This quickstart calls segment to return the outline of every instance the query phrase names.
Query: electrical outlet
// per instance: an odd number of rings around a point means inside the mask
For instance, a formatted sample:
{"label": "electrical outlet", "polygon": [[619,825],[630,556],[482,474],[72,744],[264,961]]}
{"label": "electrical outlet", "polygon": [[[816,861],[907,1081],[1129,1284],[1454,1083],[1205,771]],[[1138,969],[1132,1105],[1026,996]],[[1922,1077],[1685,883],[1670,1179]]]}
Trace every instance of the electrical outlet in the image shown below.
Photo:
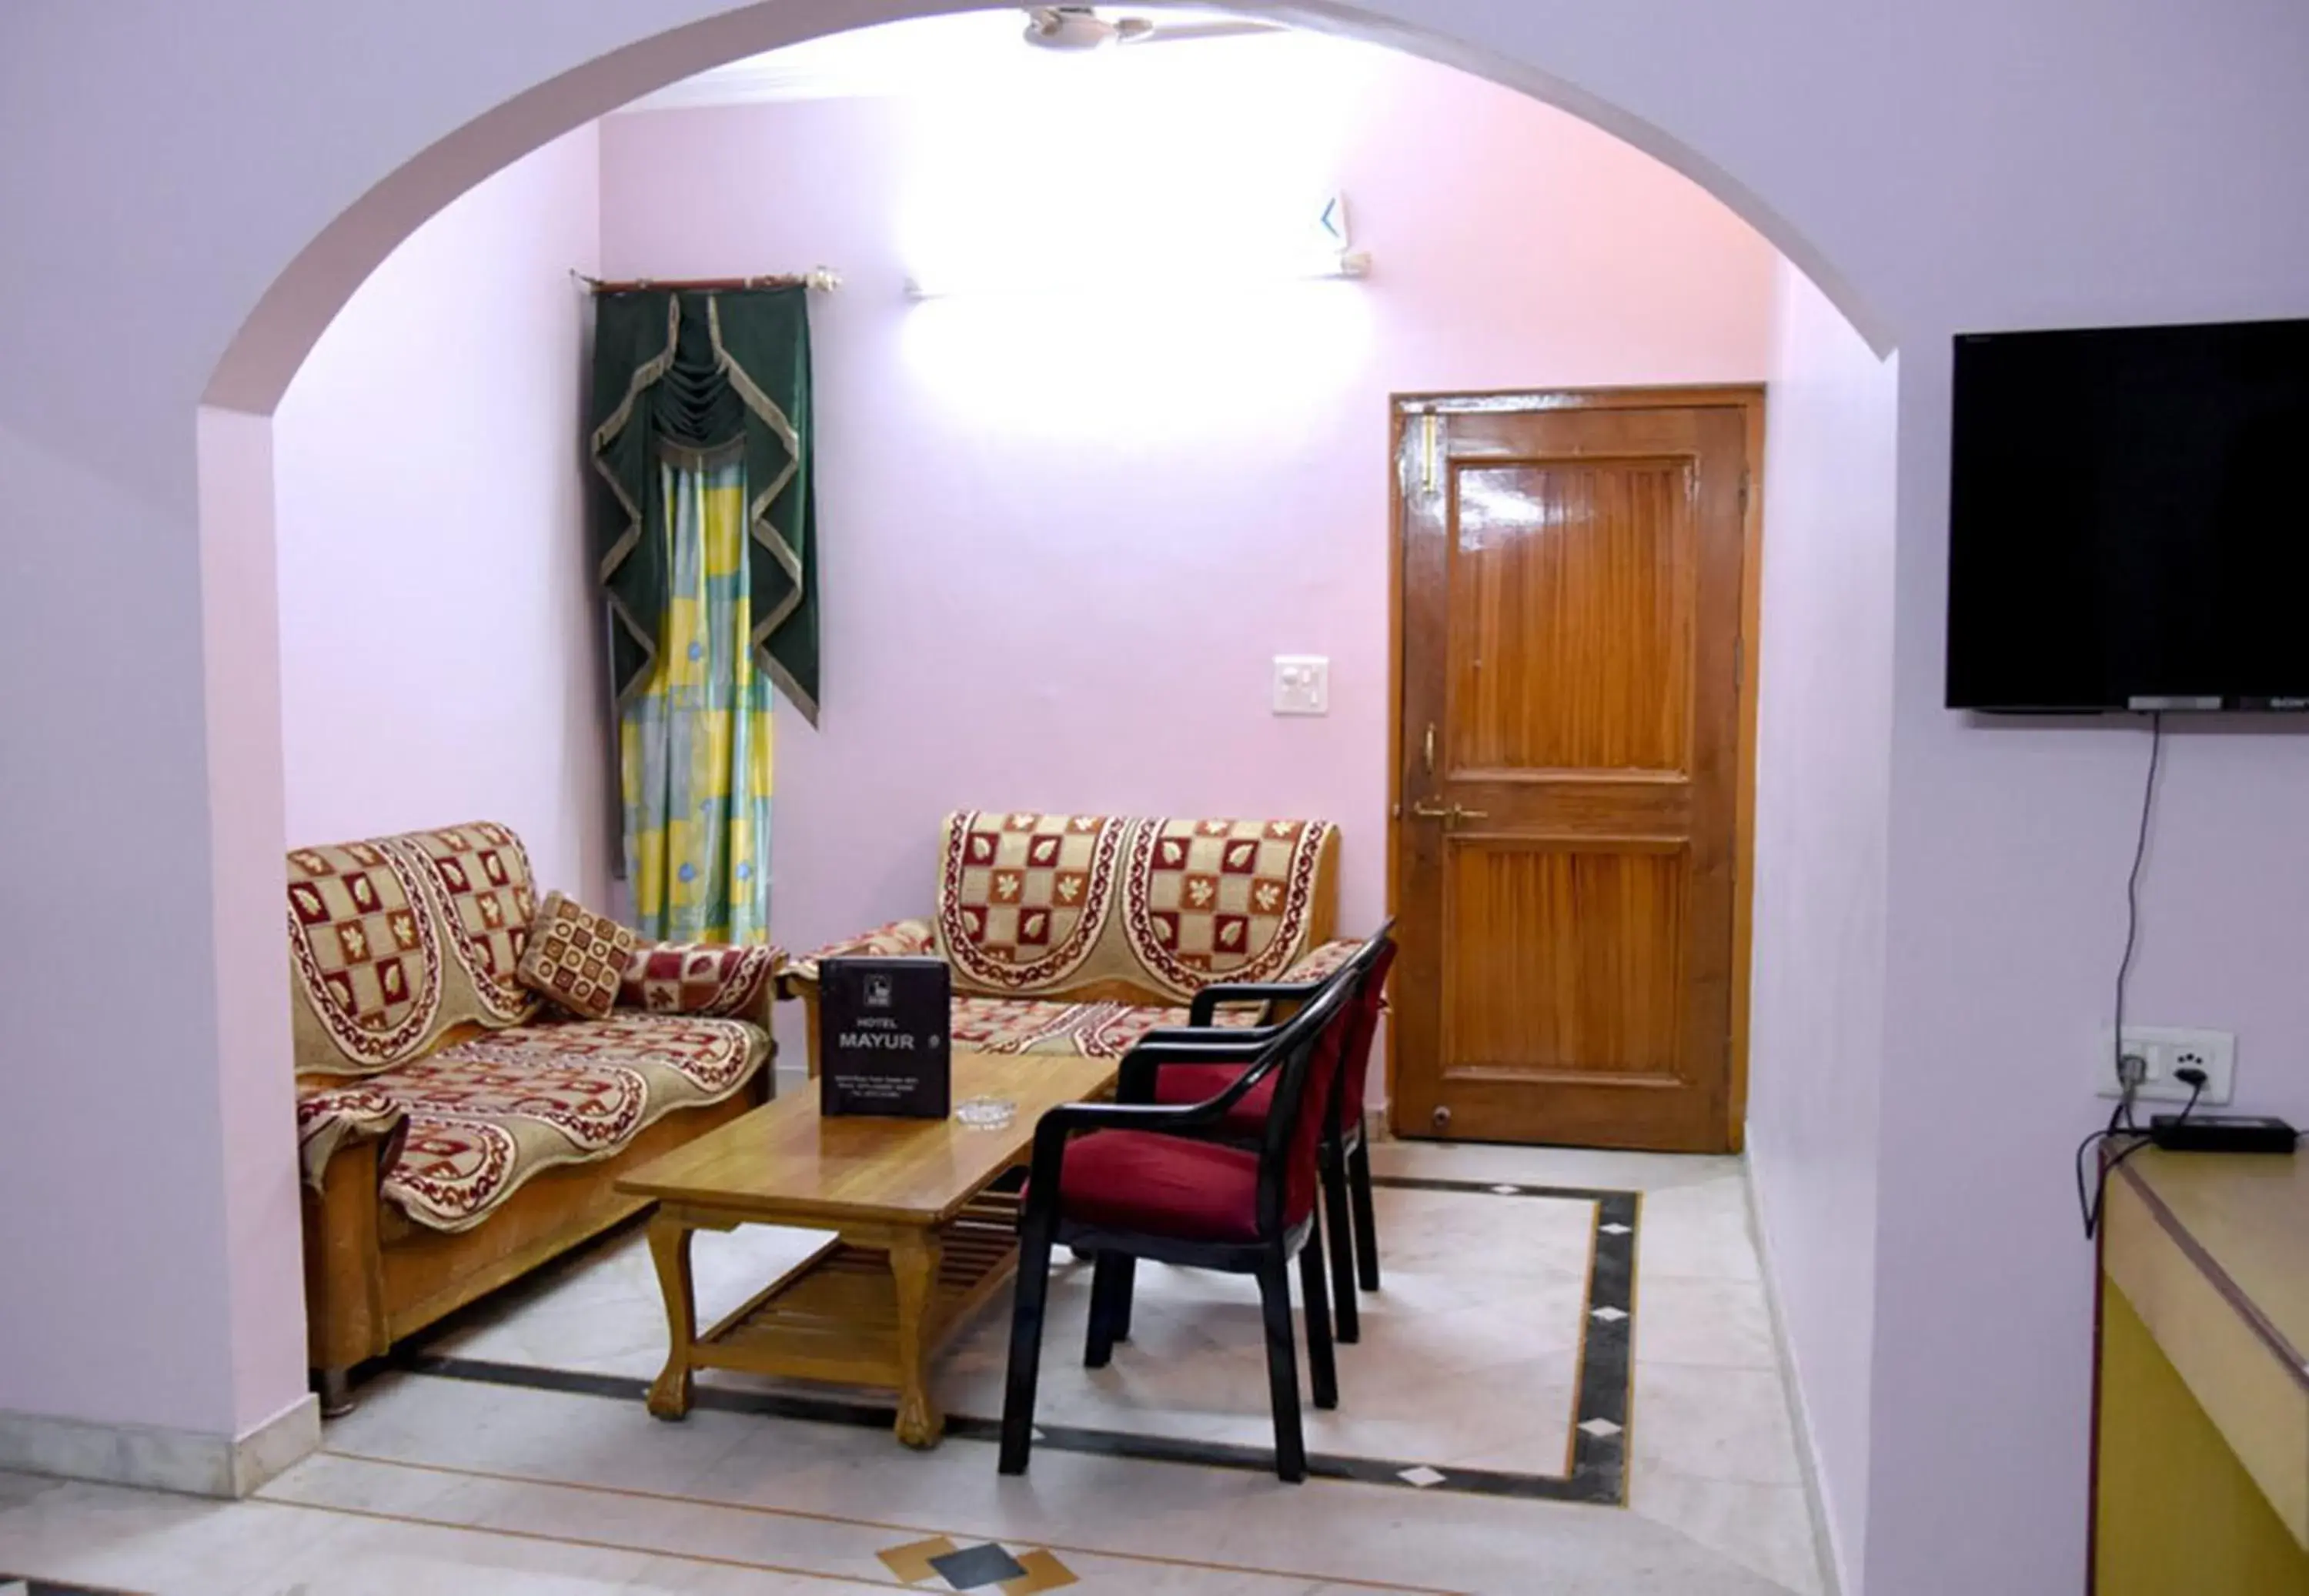
{"label": "electrical outlet", "polygon": [[[2122,1053],[2143,1059],[2145,1074],[2134,1094],[2136,1102],[2188,1102],[2192,1087],[2176,1078],[2177,1070],[2192,1066],[2204,1071],[2208,1081],[2197,1100],[2200,1107],[2224,1105],[2232,1100],[2235,1064],[2235,1035],[2227,1031],[2126,1025]],[[2115,1099],[2122,1095],[2115,1063],[2118,1054],[2111,1030],[2102,1028],[2094,1061],[2095,1088],[2101,1098]]]}

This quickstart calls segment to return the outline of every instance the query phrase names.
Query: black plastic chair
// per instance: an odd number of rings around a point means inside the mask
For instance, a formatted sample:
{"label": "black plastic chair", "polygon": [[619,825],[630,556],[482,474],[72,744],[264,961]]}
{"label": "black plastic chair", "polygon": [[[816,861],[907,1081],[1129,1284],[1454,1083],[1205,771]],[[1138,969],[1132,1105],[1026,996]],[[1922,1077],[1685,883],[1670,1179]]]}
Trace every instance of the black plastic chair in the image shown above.
{"label": "black plastic chair", "polygon": [[[1049,1110],[1038,1124],[1024,1208],[999,1467],[1004,1474],[1024,1473],[1029,1462],[1051,1247],[1066,1244],[1095,1255],[1085,1362],[1103,1367],[1116,1341],[1127,1338],[1137,1259],[1255,1276],[1261,1294],[1279,1478],[1295,1483],[1307,1475],[1288,1270],[1294,1255],[1300,1264],[1314,1402],[1323,1409],[1338,1402],[1322,1247],[1316,1246],[1319,1143],[1344,1039],[1351,983],[1335,978],[1289,1018],[1261,1037],[1255,1056],[1227,1089],[1203,1103],[1163,1108],[1146,1100],[1163,1064],[1207,1062],[1200,1049],[1142,1044],[1125,1057],[1113,1105],[1068,1104]],[[1238,1147],[1215,1134],[1237,1103],[1271,1077],[1276,1084],[1258,1149]]]}
{"label": "black plastic chair", "polygon": [[[1223,983],[1205,988],[1194,997],[1188,1026],[1156,1029],[1141,1041],[1167,1048],[1195,1047],[1205,1067],[1167,1070],[1159,1080],[1154,1100],[1173,1104],[1201,1100],[1222,1090],[1275,1027],[1220,1027],[1214,1024],[1219,1005],[1232,1002],[1304,1003],[1332,980],[1348,979],[1353,990],[1333,1112],[1322,1143],[1322,1171],[1336,1340],[1352,1344],[1360,1334],[1356,1288],[1375,1292],[1380,1286],[1373,1192],[1363,1104],[1370,1055],[1396,950],[1391,918],[1336,972],[1313,983]],[[1266,1108],[1265,1092],[1255,1091],[1238,1103],[1220,1134],[1241,1144],[1255,1145]]]}

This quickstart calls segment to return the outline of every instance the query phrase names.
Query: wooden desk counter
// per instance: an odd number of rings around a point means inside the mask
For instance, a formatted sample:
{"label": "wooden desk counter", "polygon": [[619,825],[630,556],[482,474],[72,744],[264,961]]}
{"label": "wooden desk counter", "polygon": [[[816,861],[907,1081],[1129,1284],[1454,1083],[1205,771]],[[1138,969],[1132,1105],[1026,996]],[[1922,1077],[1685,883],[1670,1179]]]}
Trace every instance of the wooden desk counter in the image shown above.
{"label": "wooden desk counter", "polygon": [[2105,1596],[2297,1596],[2309,1590],[2309,1157],[2171,1154],[2148,1149],[2127,1161],[2110,1179],[2103,1235],[2095,1527],[2096,1589]]}

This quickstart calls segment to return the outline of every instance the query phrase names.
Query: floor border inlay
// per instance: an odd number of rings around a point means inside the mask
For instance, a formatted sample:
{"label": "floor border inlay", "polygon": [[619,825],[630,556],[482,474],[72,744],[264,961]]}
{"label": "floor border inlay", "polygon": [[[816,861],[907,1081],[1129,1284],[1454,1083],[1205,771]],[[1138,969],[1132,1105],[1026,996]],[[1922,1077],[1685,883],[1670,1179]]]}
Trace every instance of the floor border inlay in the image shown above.
{"label": "floor border inlay", "polygon": [[[506,1471],[412,1460],[324,1446],[320,1454],[355,1463],[450,1476],[458,1479],[520,1485],[675,1505],[704,1505],[722,1511],[899,1534],[990,1539],[975,1531],[944,1529],[783,1505],[556,1478]],[[1459,1596],[1449,1588],[1371,1580],[1354,1576],[1103,1548],[1060,1540],[1033,1540],[1018,1541],[1073,1556],[1194,1571],[1246,1574],[1316,1587],[1381,1592],[1392,1596]],[[254,1499],[274,1505],[299,1506],[326,1512],[376,1513],[371,1508],[342,1508],[324,1502],[262,1494]],[[500,1532],[485,1523],[403,1515],[407,1522],[489,1533]],[[653,1550],[618,1543],[615,1549],[631,1549],[653,1556],[693,1557],[700,1554]],[[784,1566],[735,1559],[742,1566],[771,1572],[790,1572]],[[105,1592],[90,1596],[134,1596],[130,1592]]]}
{"label": "floor border inlay", "polygon": [[[1593,1203],[1596,1208],[1566,1474],[1546,1475],[1443,1465],[1419,1459],[1384,1459],[1310,1451],[1309,1476],[1414,1491],[1446,1490],[1486,1497],[1609,1505],[1624,1505],[1631,1439],[1631,1355],[1636,1308],[1634,1278],[1642,1195],[1636,1191],[1375,1175],[1375,1186],[1508,1198],[1533,1197]],[[644,1378],[425,1352],[421,1342],[385,1359],[385,1366],[418,1375],[641,1403],[651,1382]],[[1074,1426],[1038,1424],[1036,1445],[1062,1451],[1264,1473],[1274,1469],[1270,1448]],[[895,1403],[839,1394],[748,1391],[699,1383],[694,1408],[862,1428],[888,1428],[895,1419]],[[999,1442],[999,1419],[949,1412],[944,1431],[948,1438],[982,1443]]]}

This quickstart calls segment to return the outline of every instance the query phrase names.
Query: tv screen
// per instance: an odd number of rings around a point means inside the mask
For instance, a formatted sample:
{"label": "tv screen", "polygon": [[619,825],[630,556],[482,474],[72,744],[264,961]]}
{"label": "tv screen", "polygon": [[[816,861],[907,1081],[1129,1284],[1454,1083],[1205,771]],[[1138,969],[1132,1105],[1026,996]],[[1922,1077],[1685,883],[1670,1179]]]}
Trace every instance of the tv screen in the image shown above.
{"label": "tv screen", "polygon": [[2181,709],[2309,710],[2309,320],[2227,324],[1962,335],[1955,340],[1947,703],[1950,708],[2043,712]]}

